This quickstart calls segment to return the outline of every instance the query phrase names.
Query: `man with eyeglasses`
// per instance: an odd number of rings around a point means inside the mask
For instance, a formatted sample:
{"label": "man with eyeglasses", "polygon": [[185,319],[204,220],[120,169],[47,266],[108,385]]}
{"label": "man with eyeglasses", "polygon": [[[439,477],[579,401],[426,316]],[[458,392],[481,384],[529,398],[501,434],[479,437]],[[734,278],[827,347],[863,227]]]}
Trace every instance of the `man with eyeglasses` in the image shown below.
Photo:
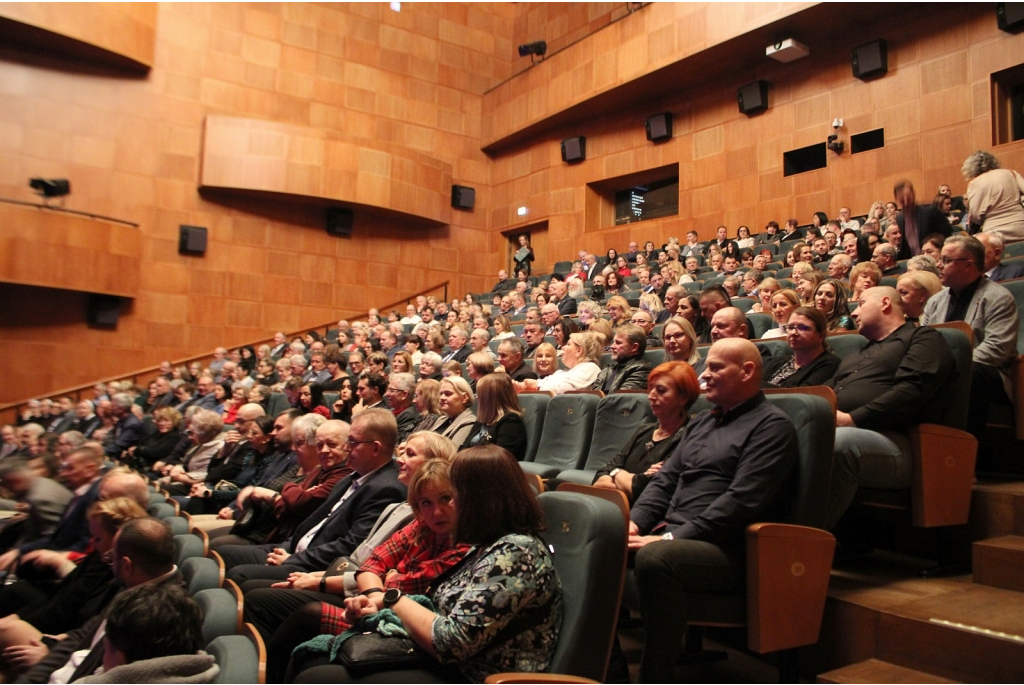
{"label": "man with eyeglasses", "polygon": [[398,429],[397,443],[402,444],[422,418],[413,403],[416,381],[411,373],[392,373],[389,377],[385,395],[389,408],[396,418]]}
{"label": "man with eyeglasses", "polygon": [[661,338],[654,334],[654,328],[655,324],[653,316],[647,311],[639,308],[631,317],[630,323],[639,327],[643,330],[646,336],[646,345],[649,347],[662,347],[663,345]]}
{"label": "man with eyeglasses", "polygon": [[1012,393],[1012,365],[1017,353],[1018,311],[1013,295],[1004,287],[985,276],[985,247],[977,238],[958,234],[946,239],[942,249],[939,267],[941,280],[945,288],[928,300],[921,321],[923,325],[962,320],[972,327],[974,340],[970,405],[968,416],[968,430],[979,439],[979,457],[987,457],[990,446],[983,444],[985,423],[990,403],[1010,405]]}
{"label": "man with eyeglasses", "polygon": [[893,287],[879,286],[863,291],[853,315],[861,333],[868,341],[866,346],[843,359],[834,377],[825,384],[835,389],[837,401],[835,449],[826,528],[834,526],[853,500],[859,486],[897,490],[910,488],[912,471],[910,441],[905,432],[909,427],[925,422],[941,423],[944,412],[949,381],[955,369],[955,361],[947,343],[938,331],[928,326],[917,327],[905,319],[900,295]]}
{"label": "man with eyeglasses", "polygon": [[298,526],[292,536],[285,543],[247,546],[227,546],[219,548],[230,578],[240,585],[250,579],[287,581],[291,573],[325,571],[337,557],[349,556],[369,533],[379,516],[389,504],[405,501],[407,490],[398,480],[398,469],[392,458],[397,441],[398,427],[394,415],[386,409],[367,409],[354,418],[351,425],[335,420],[325,422],[317,432],[317,441],[343,442],[348,454],[348,464],[354,472],[339,482],[327,500]]}
{"label": "man with eyeglasses", "polygon": [[611,344],[613,364],[601,370],[591,386],[592,390],[602,390],[606,395],[622,390],[646,389],[650,366],[644,358],[646,347],[646,333],[640,326],[629,323],[618,326]]}

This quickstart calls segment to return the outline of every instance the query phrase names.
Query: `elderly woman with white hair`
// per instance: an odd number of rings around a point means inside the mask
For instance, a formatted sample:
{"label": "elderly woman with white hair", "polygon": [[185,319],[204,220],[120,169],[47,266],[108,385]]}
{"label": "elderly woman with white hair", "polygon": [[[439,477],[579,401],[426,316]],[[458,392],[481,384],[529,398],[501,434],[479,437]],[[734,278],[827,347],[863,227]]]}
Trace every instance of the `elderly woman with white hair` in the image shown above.
{"label": "elderly woman with white hair", "polygon": [[981,227],[984,232],[997,234],[1007,243],[1024,240],[1024,207],[1020,204],[1024,190],[1024,178],[1017,171],[1000,168],[999,160],[989,152],[980,150],[971,154],[964,162],[961,170],[968,185],[965,198],[970,224]]}

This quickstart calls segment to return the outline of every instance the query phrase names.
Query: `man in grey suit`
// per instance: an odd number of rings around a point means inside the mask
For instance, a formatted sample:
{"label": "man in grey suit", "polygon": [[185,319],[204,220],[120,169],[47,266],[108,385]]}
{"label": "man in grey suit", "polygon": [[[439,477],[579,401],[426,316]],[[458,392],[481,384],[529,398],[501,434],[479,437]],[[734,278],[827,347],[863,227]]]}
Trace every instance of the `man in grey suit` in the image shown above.
{"label": "man in grey suit", "polygon": [[1004,281],[1024,277],[1024,263],[1002,264],[1004,245],[1002,237],[995,233],[986,233],[982,232],[976,236],[985,248],[985,257],[984,272],[991,281]]}
{"label": "man in grey suit", "polygon": [[974,337],[971,395],[967,430],[982,441],[990,401],[1009,406],[1012,392],[1011,367],[1017,351],[1018,314],[1015,300],[1007,289],[984,276],[985,248],[977,238],[959,234],[947,238],[942,249],[939,267],[942,282],[945,287],[928,301],[921,322],[926,325],[952,321],[964,321],[972,328]]}
{"label": "man in grey suit", "polygon": [[0,469],[0,483],[13,494],[14,500],[0,500],[0,509],[13,510],[21,509],[25,511],[26,517],[16,540],[11,542],[18,545],[30,542],[53,533],[73,496],[72,492],[60,484],[50,479],[37,476],[30,467],[28,460],[12,458],[4,462]]}
{"label": "man in grey suit", "polygon": [[214,410],[217,405],[217,401],[213,391],[215,386],[214,379],[208,375],[203,375],[197,380],[196,389],[196,395],[183,404],[180,410],[182,413],[190,407],[197,406],[205,409]]}

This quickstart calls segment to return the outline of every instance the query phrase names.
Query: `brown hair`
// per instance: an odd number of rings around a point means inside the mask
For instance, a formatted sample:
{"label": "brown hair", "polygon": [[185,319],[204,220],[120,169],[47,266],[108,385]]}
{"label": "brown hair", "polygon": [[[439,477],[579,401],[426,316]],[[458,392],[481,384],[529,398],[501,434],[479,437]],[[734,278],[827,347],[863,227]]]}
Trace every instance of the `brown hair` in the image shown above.
{"label": "brown hair", "polygon": [[519,464],[511,453],[498,445],[483,445],[462,450],[451,464],[451,478],[458,502],[455,535],[456,542],[478,545],[487,545],[508,534],[533,534],[545,529],[543,511]]}
{"label": "brown hair", "polygon": [[522,413],[512,380],[506,373],[492,374],[481,377],[477,382],[477,420],[484,425],[490,426],[507,413]]}
{"label": "brown hair", "polygon": [[430,459],[422,463],[415,471],[408,486],[408,501],[416,517],[420,518],[419,500],[427,486],[434,486],[438,491],[454,494],[454,490],[450,476],[450,468],[448,460],[442,459]]}

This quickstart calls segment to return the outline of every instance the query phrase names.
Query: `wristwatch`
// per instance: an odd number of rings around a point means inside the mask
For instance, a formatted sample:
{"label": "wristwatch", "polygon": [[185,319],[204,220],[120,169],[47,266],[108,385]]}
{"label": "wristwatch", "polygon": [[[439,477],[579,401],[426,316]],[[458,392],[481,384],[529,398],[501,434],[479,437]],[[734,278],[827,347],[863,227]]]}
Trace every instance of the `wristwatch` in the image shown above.
{"label": "wristwatch", "polygon": [[609,475],[612,480],[614,480],[618,472],[621,471],[621,468],[615,468],[610,471]]}
{"label": "wristwatch", "polygon": [[402,591],[397,588],[390,588],[384,592],[383,603],[384,608],[391,608],[400,600],[403,595]]}

